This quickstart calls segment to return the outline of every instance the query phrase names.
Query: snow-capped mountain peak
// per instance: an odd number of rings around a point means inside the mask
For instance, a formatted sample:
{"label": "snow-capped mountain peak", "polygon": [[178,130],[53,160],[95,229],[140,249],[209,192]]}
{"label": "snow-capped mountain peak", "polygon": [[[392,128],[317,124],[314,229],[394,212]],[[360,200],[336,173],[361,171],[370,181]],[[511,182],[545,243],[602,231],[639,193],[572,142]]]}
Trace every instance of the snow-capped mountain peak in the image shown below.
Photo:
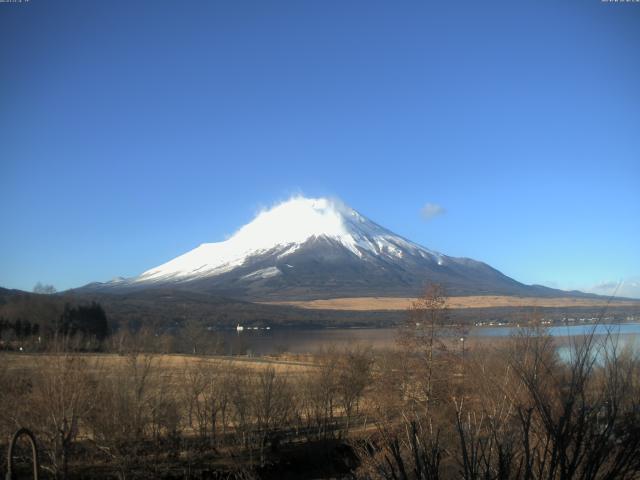
{"label": "snow-capped mountain peak", "polygon": [[[148,270],[134,281],[139,282],[171,280],[185,280],[219,275],[245,263],[249,258],[269,252],[274,253],[279,260],[295,252],[307,241],[320,238],[332,241],[344,247],[355,256],[361,257],[365,254],[392,256],[400,258],[407,253],[424,257],[433,257],[438,264],[443,264],[442,256],[396,235],[373,222],[340,201],[336,199],[295,197],[257,215],[254,220],[241,228],[226,241],[203,244],[191,251],[155,268]],[[280,271],[274,267],[269,270],[268,276],[277,275]],[[255,275],[264,278],[264,272]]]}
{"label": "snow-capped mountain peak", "polygon": [[425,248],[389,231],[337,199],[296,197],[256,214],[255,218],[226,240],[215,243],[205,243],[188,252],[133,278],[89,285],[83,288],[93,291],[105,290],[114,293],[149,289],[185,291],[219,295],[251,301],[381,296],[416,296],[429,282],[444,285],[449,295],[558,295],[557,291],[522,284],[484,263],[472,259],[451,257]]}

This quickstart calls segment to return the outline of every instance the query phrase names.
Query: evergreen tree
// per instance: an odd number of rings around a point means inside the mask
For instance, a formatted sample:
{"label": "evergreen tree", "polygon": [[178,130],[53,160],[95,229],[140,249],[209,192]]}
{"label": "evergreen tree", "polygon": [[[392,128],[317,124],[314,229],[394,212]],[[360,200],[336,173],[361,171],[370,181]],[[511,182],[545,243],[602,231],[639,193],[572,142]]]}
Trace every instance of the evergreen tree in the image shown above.
{"label": "evergreen tree", "polygon": [[82,334],[90,336],[94,336],[99,340],[103,340],[108,336],[109,328],[107,318],[103,308],[99,303],[93,302],[88,306],[82,306],[72,307],[68,304],[66,304],[58,326],[58,332],[63,334],[72,336],[78,334]]}

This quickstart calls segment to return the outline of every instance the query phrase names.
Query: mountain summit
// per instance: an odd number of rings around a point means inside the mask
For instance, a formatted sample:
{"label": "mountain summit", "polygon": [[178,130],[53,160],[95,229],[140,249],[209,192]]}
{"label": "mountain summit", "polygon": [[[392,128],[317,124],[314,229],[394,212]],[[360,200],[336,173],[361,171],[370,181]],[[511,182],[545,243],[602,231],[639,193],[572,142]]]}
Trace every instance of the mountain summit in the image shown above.
{"label": "mountain summit", "polygon": [[167,286],[196,291],[228,295],[254,300],[327,298],[357,296],[416,296],[428,281],[442,283],[451,295],[477,295],[484,294],[507,295],[557,296],[567,293],[541,287],[524,285],[504,275],[486,264],[471,259],[450,257],[421,246],[389,231],[338,200],[323,198],[296,197],[258,214],[254,220],[241,228],[227,240],[215,243],[206,243],[168,262],[148,270],[136,278],[114,281],[103,284],[92,284],[90,288],[119,290]]}
{"label": "mountain summit", "polygon": [[[367,255],[400,259],[405,255],[417,255],[437,262],[442,261],[441,255],[406,240],[381,227],[337,200],[322,198],[315,199],[299,197],[280,204],[269,210],[261,212],[252,222],[244,226],[230,238],[224,242],[203,244],[191,251],[168,262],[143,273],[136,281],[151,281],[182,280],[214,276],[251,262],[252,258],[266,254],[274,255],[276,260],[290,256],[310,241],[321,241],[331,242],[363,260]],[[267,272],[251,272],[257,276],[278,274],[274,268]],[[276,261],[273,266],[277,268]]]}

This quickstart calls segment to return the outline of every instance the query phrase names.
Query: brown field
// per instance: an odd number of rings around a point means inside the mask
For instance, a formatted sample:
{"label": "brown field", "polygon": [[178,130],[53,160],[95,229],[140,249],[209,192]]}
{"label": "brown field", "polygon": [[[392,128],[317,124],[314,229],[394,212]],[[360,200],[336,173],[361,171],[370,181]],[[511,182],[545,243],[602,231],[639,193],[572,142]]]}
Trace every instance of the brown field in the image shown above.
{"label": "brown field", "polygon": [[[615,300],[610,302],[606,299],[574,298],[546,298],[499,296],[466,296],[464,297],[448,297],[447,304],[448,308],[462,309],[504,307],[590,307],[617,306],[640,306],[640,301],[624,300]],[[287,305],[310,309],[365,311],[406,310],[416,298],[402,297],[353,297],[351,298],[342,298],[302,301],[263,302],[270,304]]]}
{"label": "brown field", "polygon": [[[577,442],[592,452],[599,448],[603,455],[581,455],[580,471],[604,471],[610,478],[636,478],[640,463],[636,458],[640,445],[636,398],[640,398],[640,362],[630,353],[611,355],[613,364],[595,364],[580,377],[581,367],[600,347],[574,345],[575,363],[558,362],[553,352],[556,343],[538,335],[461,342],[435,333],[430,342],[421,330],[407,330],[397,351],[375,351],[352,344],[350,349],[326,351],[315,356],[228,357],[138,353],[138,348],[123,355],[87,353],[0,353],[0,450],[6,450],[8,440],[18,427],[26,427],[37,436],[43,469],[53,478],[108,480],[113,478],[168,479],[224,478],[231,479],[309,478],[322,479],[349,478],[384,480],[396,477],[393,462],[417,470],[431,454],[417,445],[431,445],[436,455],[446,452],[433,463],[439,478],[456,478],[468,450],[481,448],[486,437],[497,443],[478,466],[485,479],[504,461],[494,450],[506,451],[517,466],[523,458],[541,459],[533,467],[540,472],[554,456],[569,459]],[[461,417],[478,433],[473,436],[456,434]],[[611,425],[614,433],[604,437],[600,428],[580,429],[582,425],[601,425]],[[571,435],[551,436],[567,424]],[[21,474],[29,466],[16,455]],[[500,421],[482,420],[502,411]],[[627,468],[636,476],[629,477],[617,474]],[[386,465],[394,469],[390,475],[379,469]],[[412,432],[414,441],[404,441],[407,431]],[[567,415],[565,405],[577,406]],[[527,408],[529,417],[517,414]],[[508,478],[521,478],[517,471]],[[368,472],[383,472],[372,478]],[[586,402],[594,408],[580,408]],[[610,401],[618,408],[606,408]]]}
{"label": "brown field", "polygon": [[[315,365],[309,361],[305,361],[304,356],[278,357],[280,358],[262,357],[251,358],[247,357],[233,357],[233,358],[218,356],[199,356],[176,354],[154,354],[153,359],[154,366],[161,368],[166,372],[181,373],[187,367],[201,363],[234,367],[257,371],[272,367],[279,373],[299,374],[307,371]],[[31,354],[13,353],[5,352],[0,354],[0,361],[7,370],[24,370],[46,368],[56,362],[52,362],[56,355],[43,353]],[[90,353],[81,355],[82,357],[95,362],[96,368],[108,370],[124,367],[127,360],[127,356],[109,353],[105,354]]]}

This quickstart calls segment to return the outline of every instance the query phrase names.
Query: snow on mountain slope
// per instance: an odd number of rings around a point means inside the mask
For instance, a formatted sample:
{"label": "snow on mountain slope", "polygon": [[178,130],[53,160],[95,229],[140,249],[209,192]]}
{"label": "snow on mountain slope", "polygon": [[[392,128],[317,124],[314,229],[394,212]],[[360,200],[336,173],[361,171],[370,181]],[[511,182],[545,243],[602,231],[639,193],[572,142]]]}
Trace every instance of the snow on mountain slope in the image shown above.
{"label": "snow on mountain slope", "polygon": [[389,231],[336,199],[296,197],[262,212],[228,239],[217,243],[206,243],[168,262],[147,271],[137,277],[87,285],[83,290],[115,293],[152,288],[166,288],[224,296],[252,301],[273,300],[303,300],[325,298],[378,296],[415,296],[430,282],[441,283],[450,295],[495,295],[562,296],[564,292],[537,286],[527,286],[503,274],[485,263],[467,258],[450,257],[423,247]]}
{"label": "snow on mountain slope", "polygon": [[[311,239],[327,239],[343,247],[360,259],[367,255],[401,258],[406,255],[417,256],[443,264],[445,257],[398,236],[369,220],[353,209],[336,200],[321,198],[309,198],[297,197],[262,212],[251,222],[240,229],[228,240],[216,243],[206,243],[166,263],[145,272],[133,281],[138,282],[152,282],[183,281],[220,275],[244,264],[249,258],[272,252],[279,259],[289,256]],[[243,278],[268,278],[282,273],[276,267],[246,274]]]}
{"label": "snow on mountain slope", "polygon": [[427,283],[441,283],[449,295],[512,295],[536,297],[557,297],[577,294],[533,285],[524,285],[486,264],[472,259],[447,256],[423,247],[389,231],[337,200],[297,197],[262,212],[228,239],[217,243],[206,243],[168,262],[147,271],[137,277],[87,285],[78,290],[114,294],[146,290],[170,290],[220,296],[252,301],[289,300],[305,300],[348,297],[403,297],[419,295]]}

